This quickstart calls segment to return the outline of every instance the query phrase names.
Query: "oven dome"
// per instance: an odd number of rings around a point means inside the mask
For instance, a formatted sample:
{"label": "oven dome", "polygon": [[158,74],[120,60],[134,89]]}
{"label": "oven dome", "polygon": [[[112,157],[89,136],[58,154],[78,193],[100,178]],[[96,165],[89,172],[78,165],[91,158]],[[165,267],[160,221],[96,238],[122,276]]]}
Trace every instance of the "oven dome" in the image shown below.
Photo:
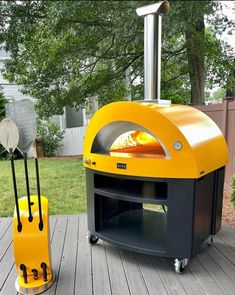
{"label": "oven dome", "polygon": [[[225,165],[228,161],[228,152],[225,140],[218,126],[206,115],[195,108],[184,105],[159,105],[154,102],[149,102],[117,102],[109,104],[97,111],[91,120],[86,133],[84,145],[84,156],[85,166],[88,168],[105,172],[132,175],[138,175],[152,177],[189,178],[198,178],[215,170]],[[124,162],[126,169],[120,169],[117,164]]]}

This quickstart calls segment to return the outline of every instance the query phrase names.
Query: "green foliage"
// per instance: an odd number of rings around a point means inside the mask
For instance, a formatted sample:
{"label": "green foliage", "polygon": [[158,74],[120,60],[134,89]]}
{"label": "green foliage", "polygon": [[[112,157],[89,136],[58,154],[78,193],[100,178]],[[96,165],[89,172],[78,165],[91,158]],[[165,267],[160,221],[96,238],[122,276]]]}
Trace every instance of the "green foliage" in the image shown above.
{"label": "green foliage", "polygon": [[0,122],[5,116],[5,108],[6,100],[3,93],[1,86],[0,89]]}
{"label": "green foliage", "polygon": [[222,88],[220,88],[214,92],[210,99],[214,101],[221,101],[225,98],[226,94],[226,89]]}
{"label": "green foliage", "polygon": [[[156,1],[1,1],[0,6],[0,41],[11,54],[12,58],[6,62],[5,77],[10,81],[23,85],[23,91],[39,100],[38,112],[47,118],[54,114],[61,114],[64,106],[71,106],[77,108],[84,106],[94,97],[98,98],[100,106],[111,101],[123,99],[127,96],[126,81],[126,74],[128,69],[130,74],[132,99],[143,99],[143,19],[137,16],[134,10],[138,7]],[[214,32],[228,27],[228,22],[221,13],[219,1],[186,1],[171,1],[171,11],[164,21],[162,72],[162,98],[171,99],[175,102],[189,102],[192,91],[190,72],[192,60],[187,57],[197,54],[206,63],[201,66],[201,78],[204,82],[204,72],[213,83],[224,84],[230,65],[229,60],[230,54],[227,46],[216,39]],[[197,32],[198,23],[203,22],[205,15],[210,15],[211,34],[204,34],[204,30]]]}
{"label": "green foliage", "polygon": [[[3,93],[1,86],[0,89],[0,123],[5,117],[5,108],[6,100]],[[0,159],[4,159],[7,158],[8,153],[7,152],[4,147],[0,144]]]}
{"label": "green foliage", "polygon": [[234,210],[235,208],[235,174],[232,178],[232,188],[231,201],[233,202]]}
{"label": "green foliage", "polygon": [[39,119],[37,123],[37,138],[44,141],[45,147],[45,153],[47,157],[50,157],[55,156],[56,151],[60,145],[60,143],[63,139],[64,135],[64,131],[60,130],[60,127],[54,122],[50,119],[45,120],[41,120]]}
{"label": "green foliage", "polygon": [[232,66],[228,76],[228,81],[226,87],[227,88],[226,91],[226,96],[231,97],[235,97],[235,57],[232,63],[231,62]]}

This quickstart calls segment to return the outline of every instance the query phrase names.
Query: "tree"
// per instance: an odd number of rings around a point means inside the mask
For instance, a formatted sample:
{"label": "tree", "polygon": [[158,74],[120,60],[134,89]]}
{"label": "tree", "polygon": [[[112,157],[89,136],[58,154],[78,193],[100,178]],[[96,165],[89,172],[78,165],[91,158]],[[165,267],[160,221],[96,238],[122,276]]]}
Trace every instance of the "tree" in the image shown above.
{"label": "tree", "polygon": [[[178,46],[179,50],[177,52],[185,62],[187,59],[187,67],[186,71],[190,81],[191,103],[196,104],[201,104],[204,100],[205,85],[208,81],[212,85],[216,84],[219,85],[224,86],[223,82],[228,73],[231,63],[231,48],[216,37],[215,32],[218,34],[224,31],[227,27],[232,25],[222,13],[222,9],[221,4],[217,1],[172,1],[172,9],[174,6],[167,19],[167,27],[171,25],[174,21],[174,29],[169,31],[169,35],[173,34],[177,34],[180,41]],[[205,29],[205,20],[209,23],[210,27]],[[172,40],[169,36],[167,39]]]}
{"label": "tree", "polygon": [[227,79],[226,92],[226,97],[234,97],[235,99],[235,58],[232,64],[232,67]]}
{"label": "tree", "polygon": [[[154,1],[8,1],[0,3],[0,41],[11,54],[12,58],[6,62],[5,77],[10,81],[23,85],[23,92],[39,99],[39,112],[43,115],[48,116],[61,113],[66,105],[78,108],[85,105],[92,97],[97,97],[100,105],[116,100],[127,99],[131,93],[132,98],[143,98],[143,20],[136,15],[135,8],[150,3]],[[172,8],[164,23],[162,82],[162,98],[171,99],[175,102],[187,102],[200,103],[203,99],[205,71],[209,72],[208,78],[212,80],[219,80],[224,67],[228,73],[229,61],[229,55],[216,38],[216,46],[209,47],[204,45],[211,39],[204,29],[204,16],[214,14],[216,19],[211,22],[211,26],[221,27],[226,19],[218,16],[214,11],[219,8],[217,1],[187,1],[187,14],[185,1],[172,1]],[[126,77],[127,72],[132,87],[128,87]],[[214,63],[215,55],[219,62]]]}
{"label": "tree", "polygon": [[211,98],[211,100],[217,101],[221,101],[225,98],[226,94],[226,90],[224,88],[220,88],[214,92]]}
{"label": "tree", "polygon": [[4,96],[4,94],[1,87],[0,88],[0,122],[5,116],[5,108],[6,100]]}

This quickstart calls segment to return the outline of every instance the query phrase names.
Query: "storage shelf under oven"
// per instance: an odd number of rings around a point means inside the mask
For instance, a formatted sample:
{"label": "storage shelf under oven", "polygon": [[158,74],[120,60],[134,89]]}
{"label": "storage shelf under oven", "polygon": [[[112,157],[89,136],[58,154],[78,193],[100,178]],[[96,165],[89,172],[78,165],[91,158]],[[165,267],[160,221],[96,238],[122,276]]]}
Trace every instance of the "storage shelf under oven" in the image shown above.
{"label": "storage shelf under oven", "polygon": [[135,202],[142,202],[151,203],[166,204],[168,197],[168,183],[163,181],[152,180],[141,178],[135,178],[123,176],[110,176],[94,173],[94,188],[96,193],[107,196],[107,197],[124,199]]}
{"label": "storage shelf under oven", "polygon": [[134,249],[141,252],[147,252],[150,254],[154,254],[163,255],[166,251],[166,234],[167,218],[167,214],[140,209],[136,209],[121,213],[113,217],[103,220],[102,225],[96,229],[96,233],[105,240],[130,249]]}
{"label": "storage shelf under oven", "polygon": [[165,199],[160,199],[143,197],[142,195],[131,193],[127,195],[127,193],[126,192],[119,189],[118,191],[114,189],[110,188],[109,189],[105,188],[101,188],[93,190],[95,193],[101,195],[111,198],[118,199],[125,201],[127,201],[139,203],[158,204],[161,205],[167,205],[167,200]]}

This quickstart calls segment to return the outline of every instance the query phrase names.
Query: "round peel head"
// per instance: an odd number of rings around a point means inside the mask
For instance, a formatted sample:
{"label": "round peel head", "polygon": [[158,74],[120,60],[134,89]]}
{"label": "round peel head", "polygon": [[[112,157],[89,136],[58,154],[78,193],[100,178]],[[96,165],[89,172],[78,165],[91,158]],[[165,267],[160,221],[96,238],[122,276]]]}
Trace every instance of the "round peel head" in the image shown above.
{"label": "round peel head", "polygon": [[3,146],[9,153],[13,153],[15,149],[16,149],[19,142],[19,131],[14,121],[9,118],[5,118],[0,124],[0,142]]}
{"label": "round peel head", "polygon": [[23,153],[28,153],[28,152],[32,145],[36,137],[36,115],[34,105],[34,103],[28,99],[24,99],[19,101],[14,101],[6,105],[6,115],[14,121],[19,130],[19,138],[18,149]]}

